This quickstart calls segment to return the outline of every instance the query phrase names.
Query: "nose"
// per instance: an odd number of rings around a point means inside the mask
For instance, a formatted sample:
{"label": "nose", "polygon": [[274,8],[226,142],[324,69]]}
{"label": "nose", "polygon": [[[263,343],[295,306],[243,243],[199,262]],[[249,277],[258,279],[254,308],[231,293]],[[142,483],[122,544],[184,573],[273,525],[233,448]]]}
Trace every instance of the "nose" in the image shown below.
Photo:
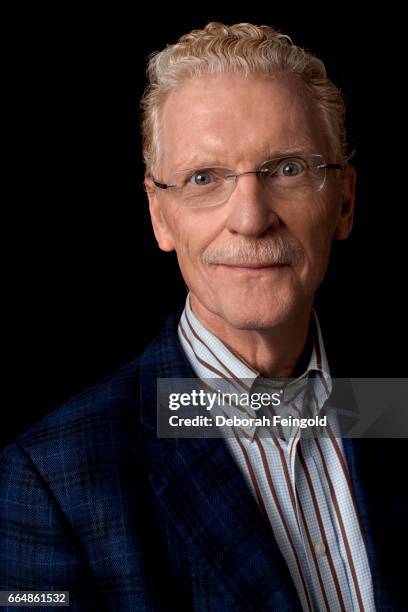
{"label": "nose", "polygon": [[263,186],[261,181],[257,174],[247,172],[236,177],[236,184],[233,192],[227,204],[229,213],[226,225],[230,232],[242,235],[254,237],[260,236],[270,229],[278,226],[280,222],[278,215],[275,211],[271,200],[272,196]]}

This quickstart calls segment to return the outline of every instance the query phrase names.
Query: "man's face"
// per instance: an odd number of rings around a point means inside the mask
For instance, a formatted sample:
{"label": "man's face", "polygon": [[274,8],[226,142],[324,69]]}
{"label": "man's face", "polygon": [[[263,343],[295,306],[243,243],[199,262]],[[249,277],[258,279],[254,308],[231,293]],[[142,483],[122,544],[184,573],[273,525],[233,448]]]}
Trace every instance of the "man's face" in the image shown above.
{"label": "man's face", "polygon": [[[208,208],[187,208],[180,205],[179,195],[171,190],[151,190],[151,180],[147,177],[151,216],[156,237],[161,248],[167,251],[175,249],[183,278],[192,295],[193,302],[205,321],[220,317],[225,324],[240,329],[264,330],[289,321],[311,306],[315,292],[326,272],[332,238],[346,238],[351,228],[354,193],[354,176],[342,180],[340,171],[327,171],[325,187],[320,193],[314,191],[294,200],[277,198],[264,188],[256,174],[240,176],[235,189],[226,203]],[[156,180],[170,183],[175,171],[191,168],[222,166],[241,172],[257,169],[260,164],[281,149],[304,150],[309,153],[320,153],[327,159],[327,143],[323,136],[316,109],[299,91],[296,85],[259,77],[246,80],[240,75],[226,74],[202,76],[187,81],[168,96],[161,113],[161,162]],[[273,246],[278,239],[284,247],[280,255],[275,257]]]}

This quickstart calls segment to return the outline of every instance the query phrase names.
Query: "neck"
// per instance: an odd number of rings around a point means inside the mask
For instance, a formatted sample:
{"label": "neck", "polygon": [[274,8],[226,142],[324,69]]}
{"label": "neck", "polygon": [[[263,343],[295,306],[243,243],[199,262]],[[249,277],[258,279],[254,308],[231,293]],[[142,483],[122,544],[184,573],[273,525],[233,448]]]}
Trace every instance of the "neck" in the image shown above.
{"label": "neck", "polygon": [[204,308],[194,295],[190,294],[190,302],[193,313],[204,326],[216,336],[236,355],[248,365],[259,372],[263,377],[278,378],[285,378],[299,375],[307,368],[311,352],[310,338],[308,332],[311,316],[311,306],[272,328],[255,330],[243,330],[232,327],[225,320]]}

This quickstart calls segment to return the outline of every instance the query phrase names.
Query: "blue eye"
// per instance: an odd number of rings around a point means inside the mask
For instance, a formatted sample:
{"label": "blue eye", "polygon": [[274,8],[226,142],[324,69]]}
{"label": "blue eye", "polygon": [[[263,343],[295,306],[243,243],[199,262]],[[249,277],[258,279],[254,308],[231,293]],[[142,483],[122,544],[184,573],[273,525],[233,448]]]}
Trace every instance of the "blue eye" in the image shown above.
{"label": "blue eye", "polygon": [[295,177],[303,173],[307,168],[306,162],[299,158],[288,159],[273,160],[267,165],[263,171],[263,174],[266,179],[274,179]]}
{"label": "blue eye", "polygon": [[207,185],[211,183],[213,179],[213,178],[209,172],[203,171],[196,171],[192,176],[191,178],[193,181],[195,185]]}
{"label": "blue eye", "polygon": [[299,161],[295,160],[288,160],[290,161],[286,161],[277,169],[282,171],[283,176],[289,177],[294,176],[295,176],[301,173],[303,169],[302,165]]}

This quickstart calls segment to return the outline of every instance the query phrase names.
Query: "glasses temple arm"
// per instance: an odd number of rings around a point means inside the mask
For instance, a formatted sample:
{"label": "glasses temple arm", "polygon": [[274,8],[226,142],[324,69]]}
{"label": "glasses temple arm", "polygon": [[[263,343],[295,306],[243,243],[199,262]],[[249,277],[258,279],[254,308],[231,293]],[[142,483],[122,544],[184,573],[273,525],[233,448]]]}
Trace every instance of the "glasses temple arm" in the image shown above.
{"label": "glasses temple arm", "polygon": [[317,167],[324,169],[339,169],[343,170],[345,169],[345,165],[337,163],[323,163],[325,164],[321,164]]}

